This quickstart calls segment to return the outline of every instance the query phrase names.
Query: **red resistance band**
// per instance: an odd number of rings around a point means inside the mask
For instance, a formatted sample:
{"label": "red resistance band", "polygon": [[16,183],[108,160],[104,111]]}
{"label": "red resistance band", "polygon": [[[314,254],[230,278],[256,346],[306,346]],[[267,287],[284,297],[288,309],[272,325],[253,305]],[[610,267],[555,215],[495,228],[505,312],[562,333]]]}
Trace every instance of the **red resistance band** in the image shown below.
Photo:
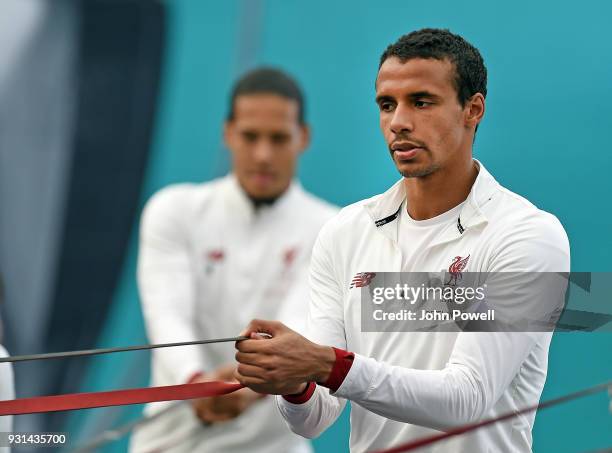
{"label": "red resistance band", "polygon": [[217,381],[210,382],[120,390],[98,392],[70,394],[50,396],[23,398],[12,400],[0,401],[0,415],[15,415],[103,407],[175,400],[183,400],[217,396],[228,394],[243,388],[242,384]]}

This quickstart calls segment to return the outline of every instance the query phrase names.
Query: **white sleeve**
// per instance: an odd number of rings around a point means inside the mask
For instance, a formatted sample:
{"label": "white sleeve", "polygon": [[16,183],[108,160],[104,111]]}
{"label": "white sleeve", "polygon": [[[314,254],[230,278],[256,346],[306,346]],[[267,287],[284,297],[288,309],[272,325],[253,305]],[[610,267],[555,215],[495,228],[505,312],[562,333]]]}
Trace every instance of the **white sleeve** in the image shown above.
{"label": "white sleeve", "polygon": [[[399,367],[380,362],[374,359],[356,355],[352,366],[345,379],[334,395],[346,398],[373,412],[393,420],[419,425],[439,430],[444,430],[477,420],[489,411],[509,385],[535,344],[540,341],[547,342],[552,334],[548,332],[464,332],[459,334],[449,360],[443,370],[422,370]],[[557,221],[544,217],[544,221],[536,220],[519,232],[515,230],[498,248],[498,253],[489,268],[489,272],[532,272],[527,277],[531,281],[538,278],[536,272],[569,272],[569,243],[563,229]]]}
{"label": "white sleeve", "polygon": [[[335,272],[330,253],[328,231],[327,224],[321,231],[313,249],[310,267],[310,298],[307,337],[315,343],[346,349],[342,300],[342,290]],[[295,433],[310,438],[316,437],[334,423],[344,408],[347,400],[330,395],[329,390],[318,385],[315,391],[309,400],[302,404],[294,404],[287,401],[281,396],[276,397],[278,407],[288,426]]]}
{"label": "white sleeve", "polygon": [[464,333],[460,334],[448,363],[443,370],[422,370],[399,367],[357,355],[347,376],[335,395],[342,396],[381,416],[398,421],[427,427],[438,430],[445,430],[478,420],[488,412],[508,386],[524,359],[538,339],[536,335],[502,332],[498,333]]}
{"label": "white sleeve", "polygon": [[310,292],[309,277],[309,272],[313,249],[314,238],[318,237],[322,227],[326,221],[330,219],[338,210],[327,207],[322,207],[318,205],[306,205],[310,207],[305,212],[315,217],[318,221],[304,220],[303,225],[303,231],[304,237],[311,238],[304,245],[304,249],[300,251],[297,259],[295,273],[295,278],[288,295],[284,299],[279,313],[277,319],[293,330],[299,332],[301,335],[308,336],[309,296]]}
{"label": "white sleeve", "polygon": [[[137,272],[139,292],[148,336],[151,343],[160,343],[198,340],[193,321],[194,317],[194,285],[189,256],[187,232],[179,219],[186,214],[181,204],[175,187],[158,192],[146,205],[141,219]],[[195,347],[156,349],[153,353],[153,360],[162,362],[163,367],[172,374],[174,383],[185,383],[194,373],[206,370],[206,364]]]}
{"label": "white sleeve", "polygon": [[296,265],[296,270],[295,279],[287,295],[283,300],[277,318],[281,322],[293,330],[305,336],[307,335],[308,302],[309,296],[308,273],[308,267],[311,255],[309,250],[307,256],[301,259]]}

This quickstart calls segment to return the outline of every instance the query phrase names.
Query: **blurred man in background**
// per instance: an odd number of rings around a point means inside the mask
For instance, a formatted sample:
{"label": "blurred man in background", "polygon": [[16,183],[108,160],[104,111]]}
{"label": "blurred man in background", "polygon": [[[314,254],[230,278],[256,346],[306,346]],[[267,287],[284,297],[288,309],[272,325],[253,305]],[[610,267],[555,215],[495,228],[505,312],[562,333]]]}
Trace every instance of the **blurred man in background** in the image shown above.
{"label": "blurred man in background", "polygon": [[[309,130],[304,120],[304,99],[297,82],[282,72],[268,67],[249,72],[239,80],[232,91],[228,115],[224,130],[224,141],[232,155],[232,174],[205,184],[178,184],[163,189],[148,202],[142,218],[138,264],[138,284],[150,343],[187,341],[236,335],[251,318],[256,317],[281,319],[300,331],[307,312],[308,290],[307,273],[312,246],[320,228],[337,211],[333,206],[305,192],[294,179],[298,157],[309,144]],[[132,438],[131,450],[135,452],[158,450],[180,452],[270,452],[310,452],[310,445],[287,429],[274,406],[274,400],[244,388],[230,395],[203,399],[181,404],[137,430]],[[155,350],[152,363],[152,385],[168,385],[211,380],[232,380],[235,366],[232,344],[221,344]],[[148,405],[146,412],[152,414],[164,408],[169,402]]]}

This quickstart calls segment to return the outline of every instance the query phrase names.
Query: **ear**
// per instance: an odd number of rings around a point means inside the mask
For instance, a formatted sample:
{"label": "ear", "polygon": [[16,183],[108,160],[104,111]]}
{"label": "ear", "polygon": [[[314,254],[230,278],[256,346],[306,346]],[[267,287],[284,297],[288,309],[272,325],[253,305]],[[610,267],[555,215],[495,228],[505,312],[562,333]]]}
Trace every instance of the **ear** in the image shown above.
{"label": "ear", "polygon": [[476,93],[467,101],[464,109],[465,115],[465,126],[471,128],[475,128],[481,121],[484,115],[485,111],[485,100],[484,96],[480,93]]}
{"label": "ear", "polygon": [[231,149],[231,142],[233,138],[232,136],[233,134],[232,128],[233,124],[231,121],[225,121],[223,127],[223,137],[224,143],[226,148]]}
{"label": "ear", "polygon": [[311,133],[310,128],[308,125],[304,124],[300,126],[301,130],[301,142],[300,146],[299,151],[300,154],[304,152],[308,147],[310,145],[311,137]]}

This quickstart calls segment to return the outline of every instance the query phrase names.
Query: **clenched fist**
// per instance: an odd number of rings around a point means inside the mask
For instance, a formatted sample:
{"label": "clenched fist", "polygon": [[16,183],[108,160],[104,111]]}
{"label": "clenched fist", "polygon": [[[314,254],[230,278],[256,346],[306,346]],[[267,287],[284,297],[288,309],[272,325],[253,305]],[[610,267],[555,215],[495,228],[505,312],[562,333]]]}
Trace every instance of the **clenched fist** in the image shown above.
{"label": "clenched fist", "polygon": [[[315,344],[279,322],[275,321],[253,320],[241,335],[248,336],[252,339],[236,342],[237,351],[235,356],[238,363],[236,378],[240,383],[259,393],[287,395],[301,393],[305,388],[308,382],[323,382],[327,380],[332,370],[335,360],[335,354],[332,348]],[[272,338],[262,338],[261,333],[268,334]]]}
{"label": "clenched fist", "polygon": [[[225,395],[199,399],[192,401],[192,406],[198,418],[205,423],[217,423],[227,421],[237,417],[263,396],[247,388]],[[234,377],[236,368],[234,364],[220,367],[212,373],[198,379],[192,382],[204,382],[213,380],[217,381],[235,381]]]}

